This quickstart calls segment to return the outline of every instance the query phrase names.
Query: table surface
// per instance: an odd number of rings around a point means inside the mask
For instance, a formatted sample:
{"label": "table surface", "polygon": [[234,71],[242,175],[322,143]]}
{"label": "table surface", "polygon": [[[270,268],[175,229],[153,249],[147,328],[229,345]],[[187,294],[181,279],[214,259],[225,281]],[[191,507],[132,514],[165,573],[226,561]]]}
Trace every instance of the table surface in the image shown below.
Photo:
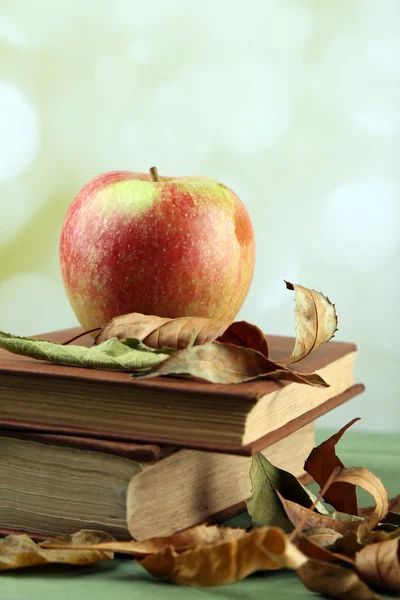
{"label": "table surface", "polygon": [[[257,600],[265,598],[285,600],[290,599],[317,598],[314,593],[307,591],[292,572],[258,573],[234,585],[209,588],[185,588],[159,582],[146,573],[141,567],[129,559],[123,558],[86,567],[46,567],[1,573],[1,597],[5,600],[44,600],[50,598],[61,600],[81,600],[92,598],[99,600],[114,598],[118,600],[186,600],[197,599],[212,600],[224,599]],[[345,466],[360,466],[368,468],[380,476],[391,497],[400,492],[400,472],[399,433],[381,434],[360,432],[348,430],[338,447],[338,454]],[[333,432],[317,431],[317,441],[323,441]],[[236,523],[241,521],[237,518]]]}

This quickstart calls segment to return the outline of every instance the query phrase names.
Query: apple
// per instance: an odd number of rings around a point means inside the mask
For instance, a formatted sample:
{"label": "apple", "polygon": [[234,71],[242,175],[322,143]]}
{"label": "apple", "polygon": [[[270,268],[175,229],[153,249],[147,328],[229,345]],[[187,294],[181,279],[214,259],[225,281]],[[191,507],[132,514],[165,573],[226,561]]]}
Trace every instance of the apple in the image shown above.
{"label": "apple", "polygon": [[109,172],[96,177],[82,188],[68,208],[62,228],[60,244],[60,263],[63,280],[70,303],[82,327],[87,330],[102,326],[115,316],[135,312],[173,318],[185,316],[193,316],[224,320],[234,320],[247,295],[254,271],[255,249],[254,233],[249,215],[244,205],[231,189],[216,181],[200,177],[161,177],[153,166],[149,174],[120,171]]}

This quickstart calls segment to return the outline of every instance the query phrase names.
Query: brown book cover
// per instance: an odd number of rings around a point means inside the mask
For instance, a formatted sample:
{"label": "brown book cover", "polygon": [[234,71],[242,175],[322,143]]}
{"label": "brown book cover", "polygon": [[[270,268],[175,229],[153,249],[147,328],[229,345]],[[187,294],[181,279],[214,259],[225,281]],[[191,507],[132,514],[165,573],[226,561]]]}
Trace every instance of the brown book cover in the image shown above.
{"label": "brown book cover", "polygon": [[[236,385],[221,385],[195,380],[172,378],[157,378],[145,380],[134,380],[126,373],[60,366],[15,355],[0,349],[0,388],[2,397],[9,400],[0,404],[0,427],[5,429],[34,430],[42,433],[131,442],[132,441],[165,446],[175,446],[250,455],[309,423],[362,391],[363,385],[351,385],[337,393],[313,391],[318,394],[325,393],[324,399],[313,404],[305,401],[295,415],[286,422],[272,424],[269,431],[248,443],[227,435],[210,440],[204,434],[190,440],[179,436],[179,422],[174,433],[146,432],[146,425],[138,432],[131,428],[154,399],[160,411],[169,409],[171,405],[185,408],[195,415],[200,404],[204,402],[207,410],[218,408],[225,419],[236,406],[244,413],[250,411],[263,397],[293,385],[305,388],[309,386],[265,379]],[[296,370],[303,373],[322,370],[331,364],[356,354],[356,345],[344,342],[328,342],[295,366]],[[289,356],[294,344],[294,338],[278,336],[269,336],[271,359],[281,360]],[[126,422],[117,430],[109,424],[113,415],[113,404],[123,397],[127,409],[134,407],[137,412],[135,419],[127,415]],[[63,342],[80,332],[79,328],[45,334],[39,337],[53,341]],[[34,407],[41,397],[48,397],[49,391],[54,395],[53,404],[46,415]],[[77,417],[68,421],[60,415],[63,408]],[[90,345],[93,340],[88,335],[78,341],[83,345]],[[104,418],[100,424],[95,422],[101,410]],[[12,411],[19,401],[21,405],[19,414]],[[102,402],[100,411],[95,401],[99,397]],[[80,420],[79,410],[86,411]],[[147,415],[148,422],[152,422],[152,415]],[[67,405],[66,398],[72,401]]]}

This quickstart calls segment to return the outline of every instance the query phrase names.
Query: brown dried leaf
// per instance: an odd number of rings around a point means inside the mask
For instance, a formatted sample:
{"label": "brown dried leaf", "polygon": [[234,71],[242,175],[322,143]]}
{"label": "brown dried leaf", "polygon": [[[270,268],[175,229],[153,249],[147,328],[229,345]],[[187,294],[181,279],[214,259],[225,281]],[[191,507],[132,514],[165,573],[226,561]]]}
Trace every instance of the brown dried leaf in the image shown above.
{"label": "brown dried leaf", "polygon": [[360,487],[369,493],[373,498],[375,502],[375,507],[368,516],[361,521],[358,527],[358,535],[361,540],[368,536],[369,532],[384,518],[388,511],[388,494],[380,479],[367,469],[361,468],[348,468],[340,471],[333,482],[339,482],[348,483]]}
{"label": "brown dried leaf", "polygon": [[281,501],[287,515],[292,524],[296,527],[297,524],[304,519],[304,529],[313,528],[329,528],[343,535],[348,531],[357,530],[362,520],[354,516],[352,521],[337,520],[325,515],[310,511],[309,509],[282,497],[280,493],[276,491]]}
{"label": "brown dried leaf", "polygon": [[335,552],[328,548],[318,544],[315,538],[304,533],[301,533],[296,540],[296,544],[303,553],[304,554],[311,559],[320,561],[331,562],[335,562],[339,561],[346,562],[353,565],[354,561],[350,558],[348,556]]}
{"label": "brown dried leaf", "polygon": [[97,345],[109,339],[114,338],[121,340],[132,338],[140,340],[147,346],[153,348],[161,348],[166,347],[178,350],[187,347],[191,342],[193,331],[195,331],[194,345],[201,345],[217,341],[255,349],[268,357],[268,343],[265,335],[257,326],[244,321],[232,323],[231,321],[216,321],[209,319],[197,317],[184,317],[173,319],[147,315],[139,313],[133,313],[117,316],[105,325],[95,339],[94,344]]}
{"label": "brown dried leaf", "polygon": [[239,321],[231,324],[225,332],[220,337],[214,340],[226,344],[231,344],[248,348],[251,348],[260,352],[265,356],[268,357],[269,351],[267,339],[263,331],[256,326],[245,321]]}
{"label": "brown dried leaf", "polygon": [[332,529],[324,527],[317,527],[315,528],[303,529],[303,533],[307,538],[311,540],[320,546],[325,547],[333,545],[337,540],[342,538],[343,535]]}
{"label": "brown dried leaf", "polygon": [[304,585],[310,590],[324,595],[330,598],[342,600],[382,600],[381,597],[371,590],[359,577],[355,571],[332,563],[309,560],[297,570],[297,575]]}
{"label": "brown dried leaf", "polygon": [[295,310],[296,336],[295,347],[288,361],[289,364],[300,361],[323,343],[329,341],[334,335],[337,330],[337,326],[338,322],[335,307],[323,294],[299,285],[285,281],[287,289],[295,291]]}
{"label": "brown dried leaf", "polygon": [[374,544],[368,545],[356,554],[356,568],[360,576],[370,585],[387,591],[400,592],[400,539],[393,539]]}
{"label": "brown dried leaf", "polygon": [[281,529],[265,527],[247,533],[242,530],[242,536],[237,539],[206,546],[200,546],[179,554],[174,548],[168,547],[159,553],[145,557],[140,563],[144,568],[154,576],[165,581],[187,586],[212,586],[230,584],[243,579],[255,571],[266,570],[274,570],[283,568],[298,569],[307,559],[294,544],[290,542]]}
{"label": "brown dried leaf", "polygon": [[[100,543],[69,546],[71,548],[78,550],[103,550],[138,556],[155,554],[163,550],[168,547],[172,547],[177,553],[200,546],[207,546],[221,542],[231,541],[242,537],[244,530],[237,528],[222,527],[214,526],[200,525],[170,536],[150,538],[142,541],[128,541],[124,542],[110,541]],[[43,542],[40,547],[51,548],[59,548],[58,540],[51,540],[48,542]]]}
{"label": "brown dried leaf", "polygon": [[170,375],[187,376],[203,379],[212,383],[225,384],[235,384],[262,378],[285,380],[322,387],[328,387],[327,383],[317,374],[301,374],[286,368],[270,360],[258,351],[229,344],[223,344],[216,342],[198,346],[188,347],[172,354],[157,367],[131,376],[137,378],[145,378]]}
{"label": "brown dried leaf", "polygon": [[105,550],[89,550],[83,549],[79,552],[71,549],[77,545],[82,546],[92,545],[102,542],[113,542],[113,537],[101,531],[87,530],[82,530],[72,535],[60,537],[53,540],[57,546],[58,550],[47,549],[37,544],[25,535],[10,535],[0,542],[0,570],[8,570],[42,565],[50,563],[61,563],[77,565],[89,564],[105,560],[109,560],[113,558],[113,553]]}
{"label": "brown dried leaf", "polygon": [[280,499],[288,517],[294,526],[304,519],[304,528],[317,527],[324,527],[332,529],[343,535],[349,531],[356,531],[360,540],[367,538],[370,531],[385,517],[388,507],[388,499],[387,492],[380,479],[367,469],[359,468],[347,468],[340,471],[334,478],[333,483],[341,482],[348,483],[360,487],[369,493],[373,498],[375,502],[375,508],[364,518],[335,512],[328,516],[313,512],[299,505],[284,498],[276,491]]}
{"label": "brown dried leaf", "polygon": [[354,559],[356,554],[360,549],[364,547],[364,544],[360,542],[357,531],[353,530],[348,532],[336,540],[332,545],[330,549],[334,552],[342,554]]}
{"label": "brown dried leaf", "polygon": [[[355,418],[346,425],[339,431],[328,439],[312,450],[305,463],[304,468],[322,488],[333,470],[338,467],[343,468],[345,467],[336,454],[335,447],[347,429],[356,422],[360,418]],[[346,513],[357,515],[358,511],[356,489],[354,485],[346,483],[333,483],[328,489],[324,496],[325,500],[331,504],[337,510]]]}
{"label": "brown dried leaf", "polygon": [[389,512],[396,513],[400,514],[400,494],[389,500]]}

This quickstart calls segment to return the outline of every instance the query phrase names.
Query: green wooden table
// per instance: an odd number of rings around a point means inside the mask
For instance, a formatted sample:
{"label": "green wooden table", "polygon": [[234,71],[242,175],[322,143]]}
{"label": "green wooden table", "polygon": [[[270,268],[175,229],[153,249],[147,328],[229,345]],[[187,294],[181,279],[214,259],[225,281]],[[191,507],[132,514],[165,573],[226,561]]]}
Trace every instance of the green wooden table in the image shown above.
{"label": "green wooden table", "polygon": [[[73,567],[61,567],[41,568],[1,573],[0,594],[2,600],[43,600],[53,598],[57,600],[111,600],[190,600],[237,599],[243,600],[276,599],[283,600],[290,599],[317,598],[314,594],[306,590],[291,572],[258,573],[234,585],[210,588],[183,588],[159,582],[155,580],[131,560],[124,558],[83,568]],[[346,466],[360,466],[369,468],[380,476],[388,490],[390,498],[400,492],[400,434],[386,434],[364,433],[348,430],[338,447],[338,453]],[[327,438],[332,432],[320,431],[317,436],[319,442]]]}

